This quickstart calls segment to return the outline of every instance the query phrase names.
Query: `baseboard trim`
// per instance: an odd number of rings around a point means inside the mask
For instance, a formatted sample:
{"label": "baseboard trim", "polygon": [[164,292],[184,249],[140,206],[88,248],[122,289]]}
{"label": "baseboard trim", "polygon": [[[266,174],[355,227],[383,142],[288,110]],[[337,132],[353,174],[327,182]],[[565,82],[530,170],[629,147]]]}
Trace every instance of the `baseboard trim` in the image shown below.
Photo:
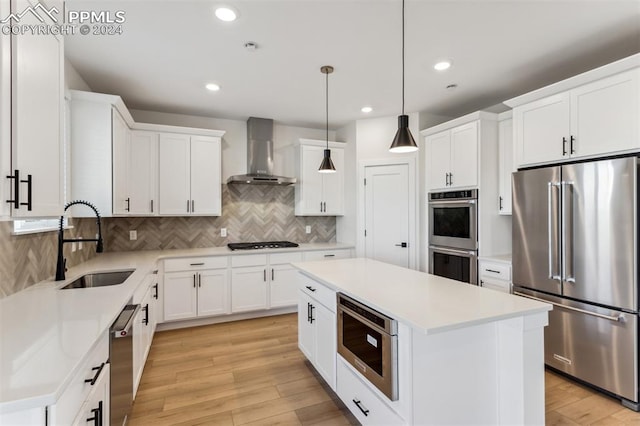
{"label": "baseboard trim", "polygon": [[192,327],[216,324],[241,320],[279,315],[297,312],[297,305],[294,306],[265,310],[240,313],[218,316],[185,320],[179,320],[161,323],[157,324],[156,331],[164,331]]}

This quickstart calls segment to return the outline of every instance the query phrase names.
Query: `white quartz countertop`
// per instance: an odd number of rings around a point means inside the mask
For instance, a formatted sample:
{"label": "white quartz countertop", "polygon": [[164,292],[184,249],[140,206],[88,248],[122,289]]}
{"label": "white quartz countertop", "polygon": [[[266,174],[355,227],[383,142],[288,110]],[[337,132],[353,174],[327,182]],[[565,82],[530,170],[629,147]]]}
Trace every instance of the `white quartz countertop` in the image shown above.
{"label": "white quartz countertop", "polygon": [[528,315],[551,310],[551,305],[512,295],[377,261],[371,259],[358,258],[336,260],[329,262],[301,262],[292,264],[309,277],[313,278],[337,291],[342,292],[383,313],[424,333],[432,334],[494,321]]}
{"label": "white quartz countertop", "polygon": [[512,262],[512,254],[508,253],[510,254],[493,255],[487,256],[480,256],[479,259],[481,261],[489,261],[496,262],[505,263],[510,265]]}
{"label": "white quartz countertop", "polygon": [[[55,404],[67,385],[98,340],[109,328],[147,275],[156,269],[159,259],[200,256],[247,255],[251,254],[342,249],[352,249],[352,245],[336,243],[320,243],[316,244],[302,244],[295,248],[232,251],[225,247],[174,250],[103,253],[84,263],[68,270],[66,274],[67,280],[59,282],[46,280],[27,289],[0,300],[0,413],[45,406]],[[135,268],[135,272],[121,285],[83,289],[57,290],[85,273],[119,270]]]}

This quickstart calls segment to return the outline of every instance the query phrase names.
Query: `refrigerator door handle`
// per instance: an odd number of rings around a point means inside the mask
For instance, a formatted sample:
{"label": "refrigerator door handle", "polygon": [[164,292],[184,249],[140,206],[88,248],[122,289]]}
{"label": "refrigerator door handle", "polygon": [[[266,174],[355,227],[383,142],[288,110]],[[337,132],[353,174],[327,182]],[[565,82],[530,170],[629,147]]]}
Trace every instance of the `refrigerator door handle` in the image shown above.
{"label": "refrigerator door handle", "polygon": [[553,187],[560,187],[560,183],[548,182],[547,203],[548,201],[548,272],[549,279],[561,281],[560,272],[554,274],[554,260],[556,260],[554,254],[554,245],[557,250],[557,241],[554,241],[553,229],[554,211],[552,201]]}
{"label": "refrigerator door handle", "polygon": [[[574,246],[573,241],[573,219],[572,212],[568,209],[573,207],[571,203],[572,199],[572,191],[573,181],[562,181],[560,185],[562,186],[561,196],[562,202],[561,208],[562,212],[561,224],[564,235],[563,242],[564,246],[562,252],[562,268],[564,280],[569,283],[575,283],[573,259]],[[568,196],[570,200],[566,200]]]}
{"label": "refrigerator door handle", "polygon": [[594,312],[561,304],[550,301],[519,292],[515,291],[514,290],[513,294],[541,302],[546,303],[565,309],[589,315],[600,318],[605,319],[616,322],[625,322],[624,313],[616,316],[612,316],[601,314]]}

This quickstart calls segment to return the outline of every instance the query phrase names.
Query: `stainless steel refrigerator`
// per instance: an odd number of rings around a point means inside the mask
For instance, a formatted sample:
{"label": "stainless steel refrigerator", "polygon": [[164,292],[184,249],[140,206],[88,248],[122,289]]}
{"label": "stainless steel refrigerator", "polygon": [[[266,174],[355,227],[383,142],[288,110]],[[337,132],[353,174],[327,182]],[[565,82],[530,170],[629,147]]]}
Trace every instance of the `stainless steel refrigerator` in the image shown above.
{"label": "stainless steel refrigerator", "polygon": [[638,307],[637,276],[638,254],[638,157],[628,157],[519,171],[513,174],[513,284],[515,293],[554,304],[545,333],[545,364],[618,396],[626,407],[638,410]]}

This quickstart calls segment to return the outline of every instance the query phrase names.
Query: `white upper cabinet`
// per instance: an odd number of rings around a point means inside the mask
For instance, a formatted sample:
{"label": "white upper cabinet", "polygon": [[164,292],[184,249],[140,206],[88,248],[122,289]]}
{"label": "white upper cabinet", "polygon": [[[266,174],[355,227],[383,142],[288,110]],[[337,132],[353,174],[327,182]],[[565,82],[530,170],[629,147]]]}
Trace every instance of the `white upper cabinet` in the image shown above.
{"label": "white upper cabinet", "polygon": [[329,147],[331,151],[331,157],[336,169],[336,173],[320,173],[318,169],[323,159],[326,141],[301,139],[298,147],[299,151],[297,180],[295,192],[296,204],[294,213],[298,216],[339,216],[344,214],[344,169],[345,165],[344,152],[344,143],[329,142]]}
{"label": "white upper cabinet", "polygon": [[161,133],[159,145],[159,215],[193,215],[198,216],[221,215],[221,165],[220,138]]}
{"label": "white upper cabinet", "polygon": [[499,183],[499,189],[498,210],[500,215],[512,215],[512,195],[511,182],[512,174],[515,170],[514,168],[513,135],[512,116],[510,111],[499,115],[498,127],[499,161],[499,173],[498,177]]}
{"label": "white upper cabinet", "polygon": [[[10,144],[6,140],[10,131],[2,129],[2,150],[0,157],[10,157],[10,161],[2,160],[3,204],[10,207],[10,215],[14,217],[61,216],[64,206],[63,115],[64,62],[63,55],[64,49],[63,36],[34,34],[27,33],[16,35],[2,35],[2,120],[3,128],[8,125],[8,117],[11,116]],[[11,1],[11,12],[18,13],[33,5],[25,0]],[[34,14],[24,14],[20,23],[24,25],[43,25]],[[3,2],[3,11],[7,12],[7,2]],[[9,81],[11,89],[7,92]],[[13,200],[12,204],[4,201]]]}
{"label": "white upper cabinet", "polygon": [[514,140],[517,166],[522,167],[635,152],[640,149],[640,68],[640,54],[630,57],[505,102],[513,108]]}
{"label": "white upper cabinet", "polygon": [[425,138],[429,153],[429,170],[430,182],[429,186],[431,190],[473,187],[478,186],[478,122],[471,122],[445,131],[430,135]]}
{"label": "white upper cabinet", "polygon": [[130,205],[131,199],[129,194],[130,168],[131,164],[130,157],[130,141],[131,133],[126,123],[119,113],[114,109],[112,112],[112,146],[113,172],[112,176],[113,188],[113,194],[112,211],[114,215],[127,215],[130,211]]}
{"label": "white upper cabinet", "polygon": [[131,215],[153,215],[157,213],[158,183],[158,145],[159,135],[153,132],[133,130],[130,135],[130,140],[128,162],[128,190],[127,201],[128,213]]}

